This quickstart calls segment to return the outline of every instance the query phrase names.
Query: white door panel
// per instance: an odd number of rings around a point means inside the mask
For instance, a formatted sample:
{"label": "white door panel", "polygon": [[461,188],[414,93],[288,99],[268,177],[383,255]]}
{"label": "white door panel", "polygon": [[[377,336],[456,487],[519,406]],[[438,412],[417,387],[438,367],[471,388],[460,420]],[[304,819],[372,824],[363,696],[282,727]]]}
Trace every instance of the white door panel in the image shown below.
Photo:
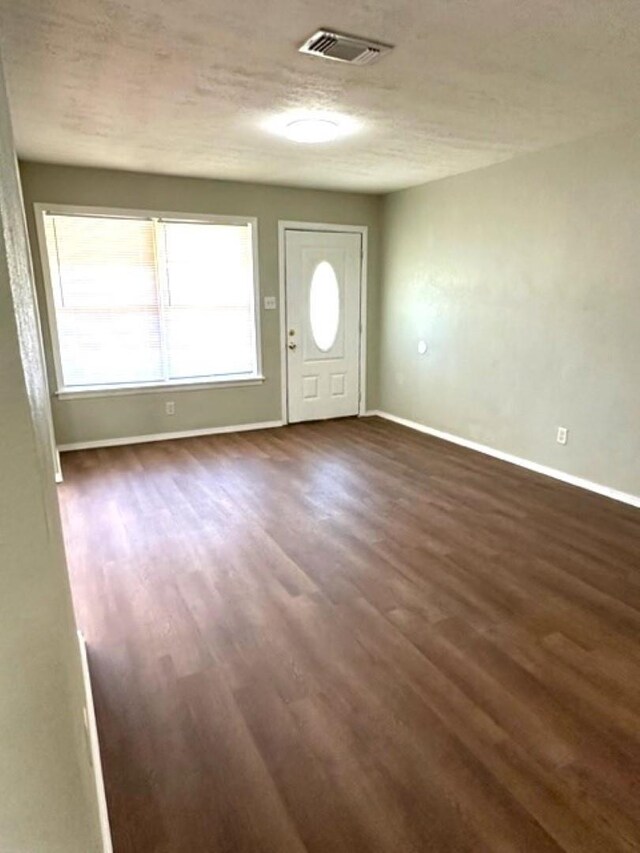
{"label": "white door panel", "polygon": [[288,414],[290,422],[339,417],[358,414],[359,393],[361,239],[360,233],[287,230],[285,236],[286,305],[287,319]]}

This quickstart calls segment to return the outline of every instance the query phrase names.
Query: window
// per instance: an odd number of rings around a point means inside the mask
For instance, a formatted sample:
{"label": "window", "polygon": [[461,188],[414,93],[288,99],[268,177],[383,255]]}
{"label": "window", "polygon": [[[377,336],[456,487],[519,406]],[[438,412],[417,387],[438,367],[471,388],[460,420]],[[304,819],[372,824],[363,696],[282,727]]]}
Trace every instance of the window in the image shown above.
{"label": "window", "polygon": [[326,353],[333,347],[338,333],[340,317],[340,292],[337,278],[333,266],[327,261],[321,261],[316,267],[313,274],[310,287],[309,302],[310,322],[313,338],[319,350]]}
{"label": "window", "polygon": [[41,212],[50,284],[49,306],[60,391],[99,390],[201,383],[259,378],[258,340],[254,259],[255,222],[251,221],[202,219],[191,221],[155,216],[124,216],[103,213],[89,214],[49,210]]}

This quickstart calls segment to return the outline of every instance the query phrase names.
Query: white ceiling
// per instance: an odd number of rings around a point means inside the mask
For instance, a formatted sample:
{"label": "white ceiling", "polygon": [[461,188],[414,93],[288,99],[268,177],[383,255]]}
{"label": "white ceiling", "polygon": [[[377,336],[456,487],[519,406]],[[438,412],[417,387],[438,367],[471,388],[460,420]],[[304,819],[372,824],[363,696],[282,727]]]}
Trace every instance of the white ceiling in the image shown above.
{"label": "white ceiling", "polygon": [[[19,154],[24,158],[52,162],[374,192],[392,190],[479,167],[525,152],[636,120],[640,106],[640,2],[633,0],[269,0],[0,0],[0,29]],[[270,134],[262,125],[275,115],[300,108],[344,112],[362,125],[351,138],[318,146],[297,145]],[[355,67],[297,54],[298,45],[321,25],[396,44],[395,51],[374,66]]]}

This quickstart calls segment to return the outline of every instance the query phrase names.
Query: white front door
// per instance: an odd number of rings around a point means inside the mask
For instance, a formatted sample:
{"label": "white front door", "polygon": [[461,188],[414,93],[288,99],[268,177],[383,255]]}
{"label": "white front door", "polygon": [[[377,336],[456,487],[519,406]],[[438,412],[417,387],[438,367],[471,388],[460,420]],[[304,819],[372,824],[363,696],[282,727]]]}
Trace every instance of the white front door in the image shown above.
{"label": "white front door", "polygon": [[360,345],[360,300],[362,237],[360,233],[323,231],[285,230],[286,314],[286,341],[288,404],[288,418],[290,422],[341,417],[358,414],[359,405]]}

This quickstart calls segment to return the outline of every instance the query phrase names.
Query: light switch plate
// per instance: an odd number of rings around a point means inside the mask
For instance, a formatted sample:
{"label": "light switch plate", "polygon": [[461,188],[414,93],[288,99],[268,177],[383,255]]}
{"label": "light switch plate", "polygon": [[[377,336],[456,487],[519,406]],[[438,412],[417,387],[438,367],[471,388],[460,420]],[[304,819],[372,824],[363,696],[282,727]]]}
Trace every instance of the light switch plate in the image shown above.
{"label": "light switch plate", "polygon": [[264,310],[272,310],[276,309],[277,305],[277,301],[275,296],[265,296],[263,300]]}

